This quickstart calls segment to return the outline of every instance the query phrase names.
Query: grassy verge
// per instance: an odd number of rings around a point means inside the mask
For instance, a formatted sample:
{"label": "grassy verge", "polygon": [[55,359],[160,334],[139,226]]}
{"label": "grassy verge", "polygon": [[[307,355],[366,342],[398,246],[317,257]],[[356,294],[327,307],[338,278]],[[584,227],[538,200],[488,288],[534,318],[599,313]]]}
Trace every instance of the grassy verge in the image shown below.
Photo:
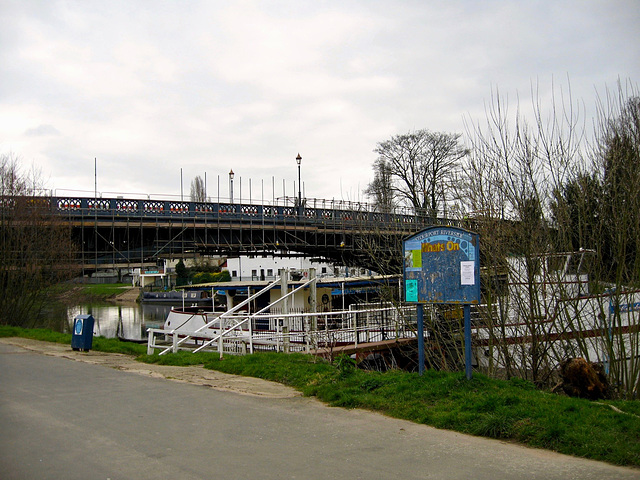
{"label": "grassy verge", "polygon": [[104,299],[112,297],[121,293],[127,288],[131,287],[131,283],[122,283],[118,284],[86,284],[81,287],[83,294],[95,298],[102,298]]}
{"label": "grassy verge", "polygon": [[[422,376],[412,373],[393,371],[384,373],[363,371],[355,368],[349,358],[341,357],[332,364],[305,355],[263,354],[241,357],[226,357],[221,361],[216,354],[183,352],[162,356],[145,354],[147,346],[96,337],[93,349],[137,355],[139,360],[151,363],[178,365],[203,365],[207,368],[235,374],[258,377],[290,385],[333,406],[374,410],[390,416],[449,430],[522,443],[526,445],[626,466],[640,466],[640,401],[617,401],[595,402],[567,397],[536,390],[532,384],[521,380],[499,381],[477,374],[468,382],[461,373],[428,371]],[[40,330],[28,330],[0,327],[0,336],[23,336],[49,341],[70,342],[71,336]],[[617,413],[609,406],[613,406],[626,413]]]}
{"label": "grassy verge", "polygon": [[[19,327],[7,326],[0,326],[0,337],[19,337],[71,345],[72,334],[67,333],[61,333],[47,329],[27,329]],[[94,336],[92,343],[92,349],[98,351],[113,353],[119,353],[131,355],[138,357],[146,354],[147,348],[146,344],[143,345],[129,342],[124,342],[117,339]]]}
{"label": "grassy verge", "polygon": [[83,284],[79,285],[73,284],[60,284],[51,288],[50,293],[51,297],[67,304],[72,304],[86,302],[100,302],[105,301],[121,293],[132,286],[128,283],[120,283],[116,284]]}

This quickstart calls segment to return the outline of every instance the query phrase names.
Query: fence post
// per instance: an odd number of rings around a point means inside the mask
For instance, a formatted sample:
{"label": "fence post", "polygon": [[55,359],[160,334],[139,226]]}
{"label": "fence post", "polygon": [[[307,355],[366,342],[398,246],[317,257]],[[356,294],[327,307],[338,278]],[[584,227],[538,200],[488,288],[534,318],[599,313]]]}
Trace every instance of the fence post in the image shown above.
{"label": "fence post", "polygon": [[471,339],[471,330],[470,309],[470,305],[465,303],[464,308],[464,330],[465,352],[465,372],[467,380],[472,380],[472,362]]}
{"label": "fence post", "polygon": [[[283,350],[288,350],[289,346],[289,342],[288,333],[289,317],[287,316],[290,312],[289,303],[289,298],[284,298],[282,301],[282,311],[283,315],[281,328],[279,329],[282,336],[283,342]],[[280,280],[281,290],[281,298],[286,296],[288,293],[288,269],[279,269]]]}
{"label": "fence post", "polygon": [[[313,281],[310,285],[310,312],[315,314],[317,311],[317,282]],[[318,323],[317,316],[313,315],[311,318],[311,322],[310,329],[313,332],[317,331]],[[309,268],[309,279],[312,280],[316,278],[316,268]],[[314,341],[314,348],[318,348]]]}
{"label": "fence post", "polygon": [[224,355],[223,350],[223,341],[224,343],[223,335],[223,331],[224,327],[223,326],[223,322],[224,322],[222,317],[219,317],[219,334],[218,343],[219,357],[222,361]]}
{"label": "fence post", "polygon": [[417,304],[417,317],[418,339],[418,346],[419,368],[419,375],[422,375],[424,373],[425,365],[424,324],[424,308],[422,304]]}

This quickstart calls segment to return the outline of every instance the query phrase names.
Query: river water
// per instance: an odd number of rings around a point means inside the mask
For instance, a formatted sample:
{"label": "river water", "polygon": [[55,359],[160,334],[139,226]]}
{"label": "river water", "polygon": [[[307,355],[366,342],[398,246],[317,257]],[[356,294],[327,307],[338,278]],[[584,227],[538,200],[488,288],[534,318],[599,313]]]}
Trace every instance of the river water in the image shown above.
{"label": "river water", "polygon": [[130,303],[121,304],[105,303],[98,304],[81,304],[69,307],[63,307],[55,313],[61,321],[64,332],[71,333],[75,316],[89,314],[94,317],[94,335],[109,338],[118,338],[135,341],[146,341],[148,328],[157,328],[162,326],[171,308],[171,305],[161,305]]}

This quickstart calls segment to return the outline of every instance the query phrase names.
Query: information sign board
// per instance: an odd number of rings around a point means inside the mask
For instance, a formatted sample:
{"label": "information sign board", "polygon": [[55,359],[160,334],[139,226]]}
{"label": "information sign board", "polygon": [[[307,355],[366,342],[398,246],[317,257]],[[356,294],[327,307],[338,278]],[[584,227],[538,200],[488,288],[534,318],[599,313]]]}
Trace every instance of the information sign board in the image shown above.
{"label": "information sign board", "polygon": [[478,304],[480,300],[479,235],[460,228],[450,227],[431,227],[408,238],[403,242],[405,298],[406,302],[449,304]]}

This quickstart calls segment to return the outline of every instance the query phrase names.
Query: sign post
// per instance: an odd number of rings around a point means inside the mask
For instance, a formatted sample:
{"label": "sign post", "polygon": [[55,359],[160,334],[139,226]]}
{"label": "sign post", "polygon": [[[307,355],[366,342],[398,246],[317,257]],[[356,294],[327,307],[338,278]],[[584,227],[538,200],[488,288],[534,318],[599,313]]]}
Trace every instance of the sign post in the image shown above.
{"label": "sign post", "polygon": [[450,227],[430,227],[408,238],[403,243],[405,301],[416,304],[418,327],[419,369],[421,375],[424,370],[424,304],[443,304],[463,306],[464,312],[465,369],[467,378],[471,379],[472,372],[471,357],[471,336],[470,305],[480,303],[479,235],[460,228]]}

